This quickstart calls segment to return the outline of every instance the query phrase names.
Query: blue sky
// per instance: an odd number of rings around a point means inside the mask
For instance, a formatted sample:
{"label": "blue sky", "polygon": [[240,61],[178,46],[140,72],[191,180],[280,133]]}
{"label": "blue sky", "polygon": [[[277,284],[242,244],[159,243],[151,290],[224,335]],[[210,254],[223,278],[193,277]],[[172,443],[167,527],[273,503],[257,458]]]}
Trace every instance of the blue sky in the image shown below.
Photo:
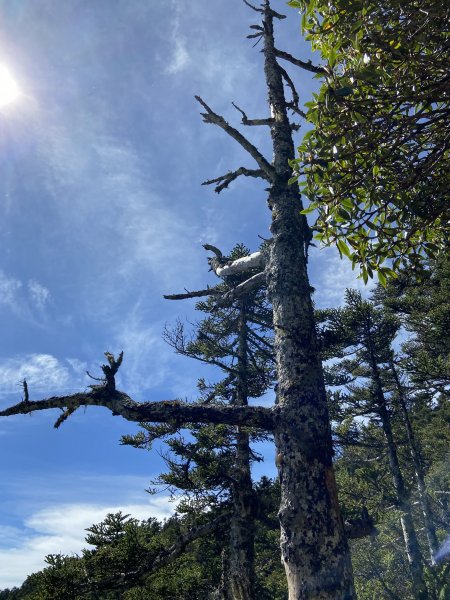
{"label": "blue sky", "polygon": [[[238,0],[192,0],[188,3],[133,0],[0,0],[0,64],[7,65],[23,92],[17,102],[0,109],[0,319],[2,335],[0,350],[0,406],[5,407],[21,399],[20,381],[26,376],[32,399],[84,389],[89,383],[84,371],[97,372],[105,350],[126,353],[118,385],[137,400],[195,398],[197,377],[212,376],[206,367],[175,355],[160,337],[165,324],[180,318],[195,319],[194,302],[168,302],[161,295],[212,284],[201,243],[209,242],[227,251],[240,241],[256,251],[260,236],[268,237],[269,214],[262,182],[240,179],[219,196],[199,183],[241,166],[256,166],[222,130],[203,124],[193,94],[199,94],[215,110],[238,126],[239,116],[230,104],[235,101],[251,117],[267,117],[261,53],[245,38],[257,15]],[[167,515],[173,507],[164,494],[151,498],[144,490],[163,467],[159,455],[119,446],[120,436],[138,428],[93,407],[72,416],[59,430],[53,430],[56,412],[4,419],[0,423],[0,589],[20,584],[26,575],[41,568],[48,552],[76,552],[81,550],[85,527],[102,520],[107,512],[121,509],[139,518]],[[333,249],[313,251],[311,273],[318,306],[340,303],[346,286],[362,286]],[[278,46],[302,58],[308,58],[309,47],[299,38],[300,17],[283,2],[274,0],[274,8],[290,16],[278,26]],[[302,100],[307,102],[315,84],[308,74],[293,70]],[[267,129],[251,128],[245,132],[270,159]],[[264,446],[265,462],[258,466],[257,474],[275,475],[272,447]]]}

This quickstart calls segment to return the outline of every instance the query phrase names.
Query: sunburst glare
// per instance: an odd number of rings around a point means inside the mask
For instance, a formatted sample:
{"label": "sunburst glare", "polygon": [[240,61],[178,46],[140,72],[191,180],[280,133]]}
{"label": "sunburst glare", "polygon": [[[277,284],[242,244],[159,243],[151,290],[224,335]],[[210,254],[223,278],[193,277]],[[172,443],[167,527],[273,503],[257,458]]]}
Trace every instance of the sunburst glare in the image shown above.
{"label": "sunburst glare", "polygon": [[0,108],[15,101],[18,97],[20,93],[19,87],[6,66],[0,64]]}

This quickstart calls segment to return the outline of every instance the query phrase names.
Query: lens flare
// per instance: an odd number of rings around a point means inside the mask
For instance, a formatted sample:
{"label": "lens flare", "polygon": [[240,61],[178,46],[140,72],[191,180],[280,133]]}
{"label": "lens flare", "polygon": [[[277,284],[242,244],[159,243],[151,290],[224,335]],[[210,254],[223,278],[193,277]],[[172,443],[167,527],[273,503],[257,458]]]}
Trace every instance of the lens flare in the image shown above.
{"label": "lens flare", "polygon": [[442,561],[450,555],[450,534],[442,544],[440,548],[434,557],[435,561],[438,563]]}
{"label": "lens flare", "polygon": [[6,66],[0,64],[0,108],[15,101],[18,97],[20,93],[19,87],[7,68]]}

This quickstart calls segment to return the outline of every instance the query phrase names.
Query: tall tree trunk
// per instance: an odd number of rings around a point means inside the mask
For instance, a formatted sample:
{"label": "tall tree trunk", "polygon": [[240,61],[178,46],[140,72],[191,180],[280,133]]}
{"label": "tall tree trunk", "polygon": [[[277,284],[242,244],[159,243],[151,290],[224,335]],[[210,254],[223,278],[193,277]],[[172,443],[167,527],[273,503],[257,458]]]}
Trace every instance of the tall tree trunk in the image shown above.
{"label": "tall tree trunk", "polygon": [[[226,585],[229,591],[229,595],[232,600],[254,600],[254,516],[253,512],[254,498],[250,467],[250,447],[249,434],[238,426],[236,434],[236,458],[232,488],[233,513],[230,522],[230,537],[229,554],[227,562],[227,580]],[[237,367],[238,373],[236,385],[236,391],[235,406],[248,406],[248,388],[247,381],[248,359],[248,341],[246,307],[246,301],[241,299],[240,306],[238,343],[237,354]]]}
{"label": "tall tree trunk", "polygon": [[420,504],[424,519],[424,524],[430,553],[431,563],[435,564],[434,557],[438,551],[439,546],[433,521],[429,498],[426,488],[421,456],[415,437],[406,404],[403,387],[400,381],[393,359],[391,359],[390,366],[394,379],[397,390],[397,396],[398,402],[406,429],[407,437],[416,477]]}
{"label": "tall tree trunk", "polygon": [[370,332],[370,325],[367,323],[365,334],[366,340],[366,346],[369,352],[369,362],[374,390],[376,406],[376,410],[380,418],[388,449],[389,464],[397,499],[397,505],[402,514],[400,518],[407,557],[411,576],[413,597],[417,600],[426,600],[428,595],[423,572],[423,560],[412,517],[411,505],[399,464],[397,448],[393,435],[390,416],[387,408],[379,370],[376,359]]}
{"label": "tall tree trunk", "polygon": [[273,308],[278,388],[277,394],[279,422],[275,435],[282,496],[280,510],[282,560],[286,571],[290,600],[350,600],[355,598],[350,558],[338,502],[332,460],[332,441],[322,369],[318,353],[310,287],[307,272],[307,259],[306,252],[310,234],[305,218],[299,213],[302,208],[298,187],[288,183],[292,173],[290,162],[295,156],[295,152],[284,92],[282,70],[276,60],[273,32],[273,19],[276,15],[266,0],[263,9],[265,74],[272,117],[271,133],[273,142],[275,178],[270,190],[269,205],[272,210],[271,231],[273,235],[267,275],[268,292]]}

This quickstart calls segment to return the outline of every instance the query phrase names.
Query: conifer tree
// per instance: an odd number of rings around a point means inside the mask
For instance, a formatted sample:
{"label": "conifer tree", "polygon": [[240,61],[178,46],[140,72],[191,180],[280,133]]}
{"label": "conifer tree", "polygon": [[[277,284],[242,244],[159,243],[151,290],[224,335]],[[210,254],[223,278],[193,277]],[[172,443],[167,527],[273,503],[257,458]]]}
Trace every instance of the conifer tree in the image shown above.
{"label": "conifer tree", "polygon": [[392,352],[391,345],[398,331],[399,321],[393,316],[376,309],[372,303],[363,300],[360,293],[353,290],[347,290],[345,308],[329,311],[329,320],[335,333],[335,338],[341,336],[342,352],[345,356],[334,369],[347,379],[347,388],[349,392],[344,397],[340,394],[336,397],[344,405],[342,411],[343,415],[352,415],[371,419],[380,424],[385,440],[388,455],[389,467],[395,491],[395,502],[400,515],[405,547],[411,574],[413,596],[418,600],[423,600],[428,597],[423,570],[423,560],[413,520],[409,491],[401,468],[397,442],[394,435],[392,419],[393,412],[392,399],[386,392],[385,374],[387,369],[392,369]]}
{"label": "conifer tree", "polygon": [[[251,450],[250,442],[268,437],[263,433],[252,432],[246,428],[221,425],[191,425],[188,430],[191,435],[187,438],[180,435],[165,440],[172,452],[165,458],[170,471],[161,475],[157,483],[170,486],[175,494],[183,494],[178,511],[190,513],[208,508],[223,509],[228,514],[228,537],[223,554],[223,575],[218,597],[237,600],[250,600],[255,597],[254,556],[254,521],[257,514],[257,499],[252,483],[250,468],[257,455]],[[273,344],[271,313],[264,290],[256,289],[220,308],[212,298],[197,303],[196,309],[208,316],[195,325],[193,337],[190,337],[181,321],[173,328],[166,328],[164,338],[178,353],[216,367],[224,374],[217,382],[208,383],[202,377],[198,383],[201,404],[247,406],[250,398],[259,398],[273,385],[274,375]],[[137,447],[150,447],[155,437],[170,435],[174,428],[142,424],[145,433],[127,437],[124,441]],[[225,294],[244,281],[242,275],[236,274],[220,285]],[[233,261],[250,255],[249,250],[242,245],[237,245],[226,259]]]}

